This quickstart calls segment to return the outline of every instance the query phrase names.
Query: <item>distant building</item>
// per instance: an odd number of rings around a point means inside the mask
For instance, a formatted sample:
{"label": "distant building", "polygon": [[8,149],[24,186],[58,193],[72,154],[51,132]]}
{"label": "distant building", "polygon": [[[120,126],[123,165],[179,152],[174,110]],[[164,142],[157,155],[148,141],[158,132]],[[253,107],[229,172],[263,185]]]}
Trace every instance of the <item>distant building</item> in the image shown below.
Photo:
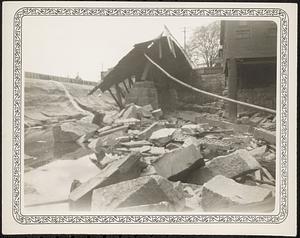
{"label": "distant building", "polygon": [[[223,58],[223,63],[228,89],[228,96],[234,99],[274,109],[276,108],[276,78],[277,34],[277,28],[276,23],[269,21],[221,21],[221,33],[220,42],[222,49],[220,52]],[[248,110],[252,109],[239,106],[231,102],[228,108],[229,114],[232,119],[236,118],[237,111]]]}

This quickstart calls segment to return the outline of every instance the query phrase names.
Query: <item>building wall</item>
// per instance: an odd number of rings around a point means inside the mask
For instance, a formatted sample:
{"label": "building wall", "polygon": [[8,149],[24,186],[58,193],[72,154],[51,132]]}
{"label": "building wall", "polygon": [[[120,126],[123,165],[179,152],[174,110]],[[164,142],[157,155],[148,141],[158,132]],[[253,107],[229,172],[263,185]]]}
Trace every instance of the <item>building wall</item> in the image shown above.
{"label": "building wall", "polygon": [[276,56],[277,32],[277,26],[275,22],[269,21],[222,21],[221,26],[221,45],[223,45],[223,56],[224,60],[231,58],[249,58],[268,57],[272,57]]}
{"label": "building wall", "polygon": [[[275,22],[269,21],[223,21],[221,24],[221,44],[223,48],[223,61],[228,63],[229,58],[235,59],[237,63],[237,100],[269,108],[276,109],[276,66],[277,44],[277,26]],[[237,108],[237,112],[248,111],[258,111],[252,108],[238,105]],[[229,71],[227,67],[225,71],[226,73]]]}

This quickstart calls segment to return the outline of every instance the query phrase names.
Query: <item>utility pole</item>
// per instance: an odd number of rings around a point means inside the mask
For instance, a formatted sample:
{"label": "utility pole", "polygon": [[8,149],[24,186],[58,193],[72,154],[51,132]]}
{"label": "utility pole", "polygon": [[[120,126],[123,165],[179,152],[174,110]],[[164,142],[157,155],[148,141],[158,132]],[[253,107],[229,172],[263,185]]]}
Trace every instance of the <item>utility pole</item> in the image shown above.
{"label": "utility pole", "polygon": [[186,50],[186,28],[185,26],[183,30],[184,36],[184,50]]}

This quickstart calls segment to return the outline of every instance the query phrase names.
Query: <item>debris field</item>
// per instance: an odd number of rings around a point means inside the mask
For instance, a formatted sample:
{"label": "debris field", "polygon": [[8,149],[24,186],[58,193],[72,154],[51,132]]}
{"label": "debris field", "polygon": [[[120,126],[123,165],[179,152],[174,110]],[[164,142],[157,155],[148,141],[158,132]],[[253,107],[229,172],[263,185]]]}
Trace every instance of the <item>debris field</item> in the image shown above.
{"label": "debris field", "polygon": [[165,112],[160,109],[153,110],[152,105],[140,106],[131,103],[115,115],[111,123],[104,123],[100,120],[95,125],[91,122],[75,121],[58,124],[52,129],[55,141],[59,143],[74,141],[94,152],[88,157],[99,169],[99,174],[86,181],[74,180],[71,186],[68,200],[70,211],[102,211],[169,212],[195,211],[212,212],[218,211],[269,212],[273,211],[275,203],[276,157],[275,117],[258,113],[241,113],[236,124],[224,120],[215,102],[203,106],[186,104],[177,111],[173,112]]}

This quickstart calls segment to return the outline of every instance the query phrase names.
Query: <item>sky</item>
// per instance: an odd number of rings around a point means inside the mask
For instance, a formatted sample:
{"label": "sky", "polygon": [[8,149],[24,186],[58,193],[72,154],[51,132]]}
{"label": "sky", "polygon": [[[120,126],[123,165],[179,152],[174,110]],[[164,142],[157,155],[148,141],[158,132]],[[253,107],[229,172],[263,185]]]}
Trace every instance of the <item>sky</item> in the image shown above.
{"label": "sky", "polygon": [[59,16],[51,17],[32,17],[30,16],[23,19],[22,45],[23,47],[23,69],[25,71],[70,77],[74,77],[78,74],[83,80],[94,81],[100,81],[100,72],[116,65],[120,59],[124,56],[132,49],[134,44],[152,39],[158,36],[163,30],[163,26],[166,25],[177,40],[183,47],[184,43],[184,35],[183,30],[186,26],[188,40],[191,35],[194,28],[211,23],[213,19],[204,18],[172,17],[90,17],[86,16],[68,17]]}

